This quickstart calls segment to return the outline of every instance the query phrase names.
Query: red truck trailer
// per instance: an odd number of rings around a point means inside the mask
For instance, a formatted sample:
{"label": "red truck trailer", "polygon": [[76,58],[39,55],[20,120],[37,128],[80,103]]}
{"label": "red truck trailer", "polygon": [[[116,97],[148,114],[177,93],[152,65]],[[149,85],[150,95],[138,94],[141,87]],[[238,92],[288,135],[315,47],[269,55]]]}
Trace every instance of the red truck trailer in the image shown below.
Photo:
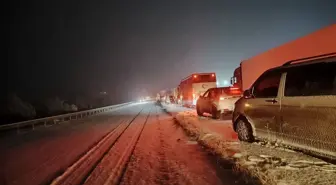
{"label": "red truck trailer", "polygon": [[285,44],[265,52],[246,60],[244,60],[240,63],[240,67],[236,68],[233,75],[231,79],[231,85],[238,87],[243,91],[249,88],[260,75],[267,70],[274,67],[280,66],[289,61],[302,58],[307,58],[311,56],[316,56],[336,52],[336,24],[334,24],[329,26]]}
{"label": "red truck trailer", "polygon": [[178,87],[179,103],[180,103],[184,106],[195,106],[196,104],[197,99],[210,88],[218,87],[217,86],[216,73],[194,73],[183,79],[180,83]]}

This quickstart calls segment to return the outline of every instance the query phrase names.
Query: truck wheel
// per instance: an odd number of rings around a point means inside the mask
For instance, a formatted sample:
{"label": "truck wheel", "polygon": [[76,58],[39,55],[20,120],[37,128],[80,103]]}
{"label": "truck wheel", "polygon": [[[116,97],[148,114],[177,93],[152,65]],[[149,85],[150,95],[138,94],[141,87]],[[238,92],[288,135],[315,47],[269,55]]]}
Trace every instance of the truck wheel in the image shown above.
{"label": "truck wheel", "polygon": [[201,111],[199,106],[196,106],[196,111],[198,116],[203,116],[203,112]]}
{"label": "truck wheel", "polygon": [[254,137],[252,132],[252,128],[250,124],[250,123],[247,122],[243,120],[239,120],[237,123],[236,127],[236,131],[238,135],[239,140],[248,142],[252,142],[254,141]]}
{"label": "truck wheel", "polygon": [[220,111],[218,111],[216,107],[212,107],[212,112],[211,110],[212,118],[215,119],[219,119],[220,117]]}

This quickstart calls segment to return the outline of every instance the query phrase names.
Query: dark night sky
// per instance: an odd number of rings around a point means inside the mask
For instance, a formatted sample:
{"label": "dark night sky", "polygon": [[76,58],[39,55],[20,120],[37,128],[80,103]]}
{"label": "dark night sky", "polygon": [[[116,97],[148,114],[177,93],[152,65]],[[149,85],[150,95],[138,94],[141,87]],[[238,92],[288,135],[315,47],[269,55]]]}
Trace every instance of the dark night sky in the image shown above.
{"label": "dark night sky", "polygon": [[182,78],[193,72],[202,72],[213,71],[217,73],[221,84],[224,79],[229,79],[235,69],[242,60],[336,22],[336,1],[330,0],[283,0],[279,1],[261,0],[230,0],[211,1],[209,0],[171,1],[160,0],[150,1],[90,1],[59,0],[55,1],[36,0],[32,1],[22,0],[16,2],[7,8],[12,11],[7,14],[7,79],[8,89],[32,98],[55,95],[66,95],[70,93],[93,92],[103,89],[123,100],[136,96],[137,89],[146,88],[150,90],[157,90],[176,86]]}

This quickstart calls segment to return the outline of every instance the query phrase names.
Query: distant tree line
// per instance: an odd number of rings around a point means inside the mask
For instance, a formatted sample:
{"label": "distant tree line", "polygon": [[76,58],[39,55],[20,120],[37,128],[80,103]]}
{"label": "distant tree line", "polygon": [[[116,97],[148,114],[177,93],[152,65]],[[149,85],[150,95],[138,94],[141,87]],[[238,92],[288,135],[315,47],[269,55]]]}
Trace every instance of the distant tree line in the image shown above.
{"label": "distant tree line", "polygon": [[29,102],[22,99],[15,93],[11,93],[1,102],[0,107],[0,124],[5,124],[34,119],[63,114],[95,108],[111,105],[111,102],[108,96],[100,96],[92,98],[86,97],[82,97],[78,96],[69,101],[56,96],[39,102]]}

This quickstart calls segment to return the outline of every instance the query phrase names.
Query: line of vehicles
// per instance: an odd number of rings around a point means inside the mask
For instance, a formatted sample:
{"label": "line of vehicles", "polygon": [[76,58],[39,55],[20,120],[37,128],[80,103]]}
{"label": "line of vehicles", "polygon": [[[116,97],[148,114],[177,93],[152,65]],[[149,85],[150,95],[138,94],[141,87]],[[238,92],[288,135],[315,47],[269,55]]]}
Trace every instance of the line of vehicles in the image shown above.
{"label": "line of vehicles", "polygon": [[273,49],[241,62],[239,67],[234,70],[230,87],[216,87],[216,73],[201,73],[193,74],[182,80],[177,88],[172,91],[176,93],[166,94],[171,102],[186,106],[194,106],[199,116],[209,112],[216,119],[225,114],[232,113],[233,128],[238,134],[239,139],[243,141],[252,142],[259,138],[277,142],[331,158],[336,160],[336,24],[327,27]]}

